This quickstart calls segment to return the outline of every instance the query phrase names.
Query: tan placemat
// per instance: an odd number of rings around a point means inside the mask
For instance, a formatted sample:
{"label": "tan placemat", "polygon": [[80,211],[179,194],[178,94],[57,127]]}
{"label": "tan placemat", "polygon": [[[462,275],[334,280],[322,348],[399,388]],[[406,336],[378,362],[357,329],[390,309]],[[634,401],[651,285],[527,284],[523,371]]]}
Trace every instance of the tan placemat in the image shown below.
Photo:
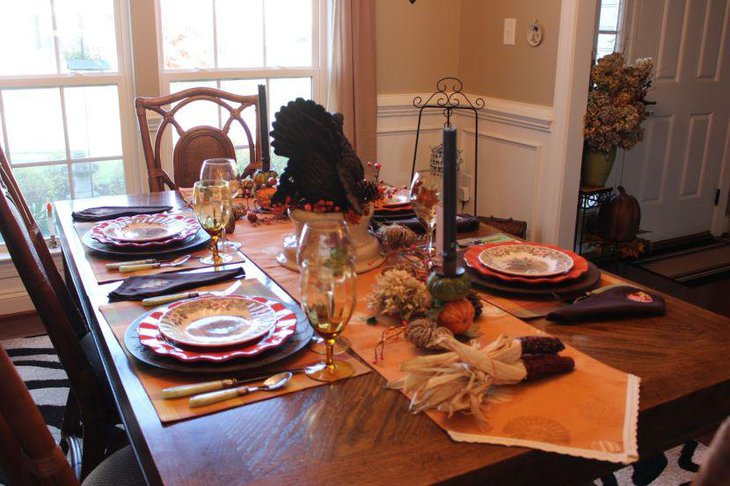
{"label": "tan placemat", "polygon": [[[130,276],[154,275],[156,274],[201,268],[212,267],[212,265],[200,262],[200,258],[210,254],[211,250],[207,247],[195,250],[190,252],[191,257],[184,265],[177,267],[169,268],[159,268],[127,273],[122,273],[116,270],[108,270],[105,264],[118,262],[122,260],[105,258],[85,247],[86,257],[99,284],[107,283],[122,280]],[[74,225],[80,238],[97,223],[93,222],[78,222]],[[234,259],[229,263],[239,263],[244,261],[244,256],[239,252],[230,254]],[[193,216],[192,212],[185,211],[186,215]],[[136,259],[131,256],[127,259]]]}
{"label": "tan placemat", "polygon": [[[460,414],[449,419],[442,413],[430,411],[429,416],[456,441],[522,446],[587,458],[627,463],[637,459],[637,429],[639,390],[639,378],[616,370],[568,346],[564,354],[575,359],[576,369],[570,373],[534,382],[499,389],[487,412],[488,424],[480,427],[473,417]],[[399,369],[402,362],[421,353],[414,345],[402,339],[388,342],[385,347],[384,359],[374,364],[375,345],[392,320],[379,316],[379,324],[373,326],[365,323],[372,314],[366,307],[367,296],[379,272],[375,270],[359,276],[357,287],[357,308],[344,334],[350,341],[355,352],[374,367],[389,382],[402,376]],[[255,228],[242,225],[239,235],[244,242],[243,253],[298,299],[298,274],[282,267],[275,260],[285,234],[293,230],[291,226],[281,225]],[[482,334],[480,343],[485,344],[503,333],[514,337],[539,333],[537,329],[488,303],[479,322]]]}
{"label": "tan placemat", "polygon": [[[162,399],[162,389],[172,386],[202,382],[231,377],[231,372],[220,375],[209,374],[205,375],[197,374],[193,375],[157,368],[141,363],[131,356],[124,344],[124,336],[130,323],[149,310],[137,302],[128,301],[109,304],[101,306],[100,310],[109,324],[128,358],[135,373],[150,399],[162,423],[169,423],[205,415],[243,405],[273,398],[279,396],[326,384],[312,379],[302,374],[296,374],[285,388],[276,391],[256,393],[199,408],[189,408],[188,397],[173,399]],[[293,369],[322,361],[324,357],[305,348],[291,357],[266,368],[273,373],[277,370]],[[244,295],[262,295],[268,297],[277,298],[257,280],[245,280],[236,293]],[[354,377],[368,373],[372,370],[353,356],[346,354],[337,356],[353,365],[355,369]],[[220,290],[226,288],[230,282],[200,288],[206,290]],[[259,373],[252,370],[251,375],[255,376]]]}

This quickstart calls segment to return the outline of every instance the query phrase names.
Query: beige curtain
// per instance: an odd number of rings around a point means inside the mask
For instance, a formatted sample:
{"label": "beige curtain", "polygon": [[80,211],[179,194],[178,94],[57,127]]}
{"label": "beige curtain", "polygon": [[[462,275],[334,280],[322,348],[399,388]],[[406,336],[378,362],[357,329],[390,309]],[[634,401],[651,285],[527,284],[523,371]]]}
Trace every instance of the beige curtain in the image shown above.
{"label": "beige curtain", "polygon": [[332,112],[341,112],[344,116],[344,124],[345,134],[363,162],[376,161],[376,112],[377,108],[375,62],[375,0],[330,0],[328,78],[327,109]]}

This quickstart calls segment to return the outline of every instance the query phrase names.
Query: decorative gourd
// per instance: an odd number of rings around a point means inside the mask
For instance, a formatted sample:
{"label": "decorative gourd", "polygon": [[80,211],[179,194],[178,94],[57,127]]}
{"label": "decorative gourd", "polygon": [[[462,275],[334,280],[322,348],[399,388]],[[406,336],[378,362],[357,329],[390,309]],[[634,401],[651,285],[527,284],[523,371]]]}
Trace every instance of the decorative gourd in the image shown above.
{"label": "decorative gourd", "polygon": [[471,327],[474,321],[475,313],[475,309],[471,302],[465,298],[446,302],[438,316],[437,323],[453,332],[456,335],[464,333]]}
{"label": "decorative gourd", "polygon": [[640,205],[636,198],[627,194],[622,186],[618,186],[619,195],[607,204],[600,208],[597,223],[598,234],[604,239],[612,242],[623,243],[633,242],[636,239],[639,228],[641,217]]}
{"label": "decorative gourd", "polygon": [[432,273],[427,280],[427,287],[432,297],[437,300],[446,302],[465,298],[470,292],[471,281],[469,276],[465,273],[459,276],[453,277],[446,277],[440,276],[436,273]]}

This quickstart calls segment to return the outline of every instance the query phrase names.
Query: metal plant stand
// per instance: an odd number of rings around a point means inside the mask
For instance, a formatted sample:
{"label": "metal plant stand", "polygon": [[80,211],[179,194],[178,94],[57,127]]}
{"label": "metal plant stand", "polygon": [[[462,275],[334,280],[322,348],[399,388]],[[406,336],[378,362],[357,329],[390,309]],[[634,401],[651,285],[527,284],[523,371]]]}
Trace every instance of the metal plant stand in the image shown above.
{"label": "metal plant stand", "polygon": [[[586,242],[587,229],[587,225],[590,216],[597,216],[599,208],[609,202],[613,193],[613,188],[609,187],[581,187],[579,193],[576,222],[574,241],[574,251],[579,254],[585,253],[583,247]],[[603,253],[603,247],[600,252]]]}
{"label": "metal plant stand", "polygon": [[477,215],[477,204],[478,148],[479,133],[478,126],[478,112],[484,108],[486,102],[481,98],[476,98],[473,103],[463,92],[463,82],[457,78],[451,77],[446,77],[439,80],[436,84],[436,91],[425,100],[420,96],[414,97],[413,106],[419,109],[416,137],[412,164],[411,181],[414,176],[423,113],[424,109],[437,109],[442,110],[446,121],[444,127],[451,127],[451,119],[454,110],[469,110],[473,112],[475,124],[474,145],[474,215]]}

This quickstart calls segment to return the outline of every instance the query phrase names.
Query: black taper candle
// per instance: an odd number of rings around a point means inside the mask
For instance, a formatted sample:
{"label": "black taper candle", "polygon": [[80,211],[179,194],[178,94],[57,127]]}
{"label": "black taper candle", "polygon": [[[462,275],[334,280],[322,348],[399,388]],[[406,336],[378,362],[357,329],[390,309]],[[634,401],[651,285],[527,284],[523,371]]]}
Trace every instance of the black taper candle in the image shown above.
{"label": "black taper candle", "polygon": [[442,231],[443,245],[442,255],[443,261],[443,272],[445,276],[450,277],[456,276],[457,272],[456,265],[457,256],[456,251],[456,221],[457,175],[456,160],[457,156],[456,131],[453,127],[444,127],[443,132],[443,188],[442,192],[443,206],[443,227]]}

